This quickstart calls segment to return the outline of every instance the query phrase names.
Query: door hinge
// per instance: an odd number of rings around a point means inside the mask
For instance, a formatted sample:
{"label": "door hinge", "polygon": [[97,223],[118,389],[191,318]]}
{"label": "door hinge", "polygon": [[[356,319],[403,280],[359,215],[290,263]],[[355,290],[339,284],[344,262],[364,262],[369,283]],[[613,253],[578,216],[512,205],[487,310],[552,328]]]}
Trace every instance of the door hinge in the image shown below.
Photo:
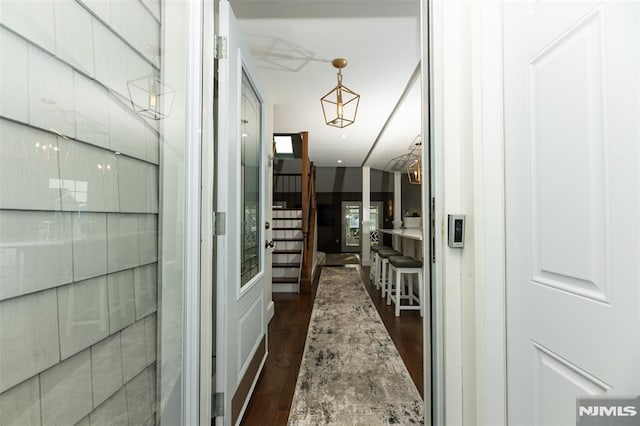
{"label": "door hinge", "polygon": [[212,404],[211,409],[212,417],[217,417],[224,416],[224,393],[216,393],[212,394]]}
{"label": "door hinge", "polygon": [[431,261],[434,265],[436,262],[436,245],[435,238],[436,224],[435,211],[436,213],[435,204],[435,196],[431,200],[430,218],[431,238]]}
{"label": "door hinge", "polygon": [[225,36],[219,36],[215,35],[214,57],[216,59],[226,59],[227,57],[227,37]]}
{"label": "door hinge", "polygon": [[214,236],[221,236],[226,234],[226,212],[216,212],[213,216],[213,222]]}

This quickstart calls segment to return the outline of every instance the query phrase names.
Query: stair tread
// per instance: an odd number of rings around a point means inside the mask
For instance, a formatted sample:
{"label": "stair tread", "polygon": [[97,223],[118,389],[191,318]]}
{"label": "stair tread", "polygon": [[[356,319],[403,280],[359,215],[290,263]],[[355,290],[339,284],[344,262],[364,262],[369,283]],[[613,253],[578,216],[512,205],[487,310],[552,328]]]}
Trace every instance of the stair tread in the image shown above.
{"label": "stair tread", "polygon": [[296,250],[275,250],[274,249],[273,254],[301,254],[302,250],[300,249]]}
{"label": "stair tread", "polygon": [[272,283],[288,283],[297,284],[298,282],[298,278],[296,277],[272,277]]}
{"label": "stair tread", "polygon": [[300,267],[300,263],[298,262],[296,263],[272,263],[272,267],[275,268],[298,268]]}

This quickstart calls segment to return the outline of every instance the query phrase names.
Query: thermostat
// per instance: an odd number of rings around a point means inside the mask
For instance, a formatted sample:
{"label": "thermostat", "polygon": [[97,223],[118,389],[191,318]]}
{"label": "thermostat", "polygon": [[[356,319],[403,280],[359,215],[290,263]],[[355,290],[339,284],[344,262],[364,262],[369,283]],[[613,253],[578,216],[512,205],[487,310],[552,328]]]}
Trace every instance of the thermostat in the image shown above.
{"label": "thermostat", "polygon": [[448,215],[448,246],[451,248],[463,248],[464,246],[465,219],[465,215]]}

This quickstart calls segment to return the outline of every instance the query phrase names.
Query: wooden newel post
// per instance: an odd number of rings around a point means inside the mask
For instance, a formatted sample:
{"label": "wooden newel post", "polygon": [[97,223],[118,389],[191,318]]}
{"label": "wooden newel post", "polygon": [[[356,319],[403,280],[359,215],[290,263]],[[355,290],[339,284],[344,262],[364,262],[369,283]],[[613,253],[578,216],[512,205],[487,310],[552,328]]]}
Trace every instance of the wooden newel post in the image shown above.
{"label": "wooden newel post", "polygon": [[303,240],[304,250],[303,255],[300,288],[300,293],[310,293],[311,289],[311,267],[310,262],[313,255],[312,250],[309,246],[309,213],[310,208],[309,179],[308,135],[308,132],[301,132],[302,144],[302,168],[301,172],[302,208],[302,229],[304,241]]}

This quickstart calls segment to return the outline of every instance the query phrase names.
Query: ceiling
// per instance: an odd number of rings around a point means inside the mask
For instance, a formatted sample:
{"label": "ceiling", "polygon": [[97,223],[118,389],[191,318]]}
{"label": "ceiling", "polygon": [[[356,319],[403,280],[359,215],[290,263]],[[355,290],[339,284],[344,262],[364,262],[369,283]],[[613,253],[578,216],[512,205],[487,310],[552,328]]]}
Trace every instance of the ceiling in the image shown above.
{"label": "ceiling", "polygon": [[[392,170],[393,158],[407,154],[420,132],[421,108],[419,73],[420,47],[419,0],[284,0],[230,0],[257,67],[258,79],[262,82],[269,101],[274,104],[274,133],[309,132],[309,157],[319,166],[370,167],[382,170]],[[342,129],[327,126],[324,122],[320,99],[336,85],[336,70],[330,63],[336,57],[348,58],[348,65],[343,71],[343,84],[361,95],[356,123]]]}

